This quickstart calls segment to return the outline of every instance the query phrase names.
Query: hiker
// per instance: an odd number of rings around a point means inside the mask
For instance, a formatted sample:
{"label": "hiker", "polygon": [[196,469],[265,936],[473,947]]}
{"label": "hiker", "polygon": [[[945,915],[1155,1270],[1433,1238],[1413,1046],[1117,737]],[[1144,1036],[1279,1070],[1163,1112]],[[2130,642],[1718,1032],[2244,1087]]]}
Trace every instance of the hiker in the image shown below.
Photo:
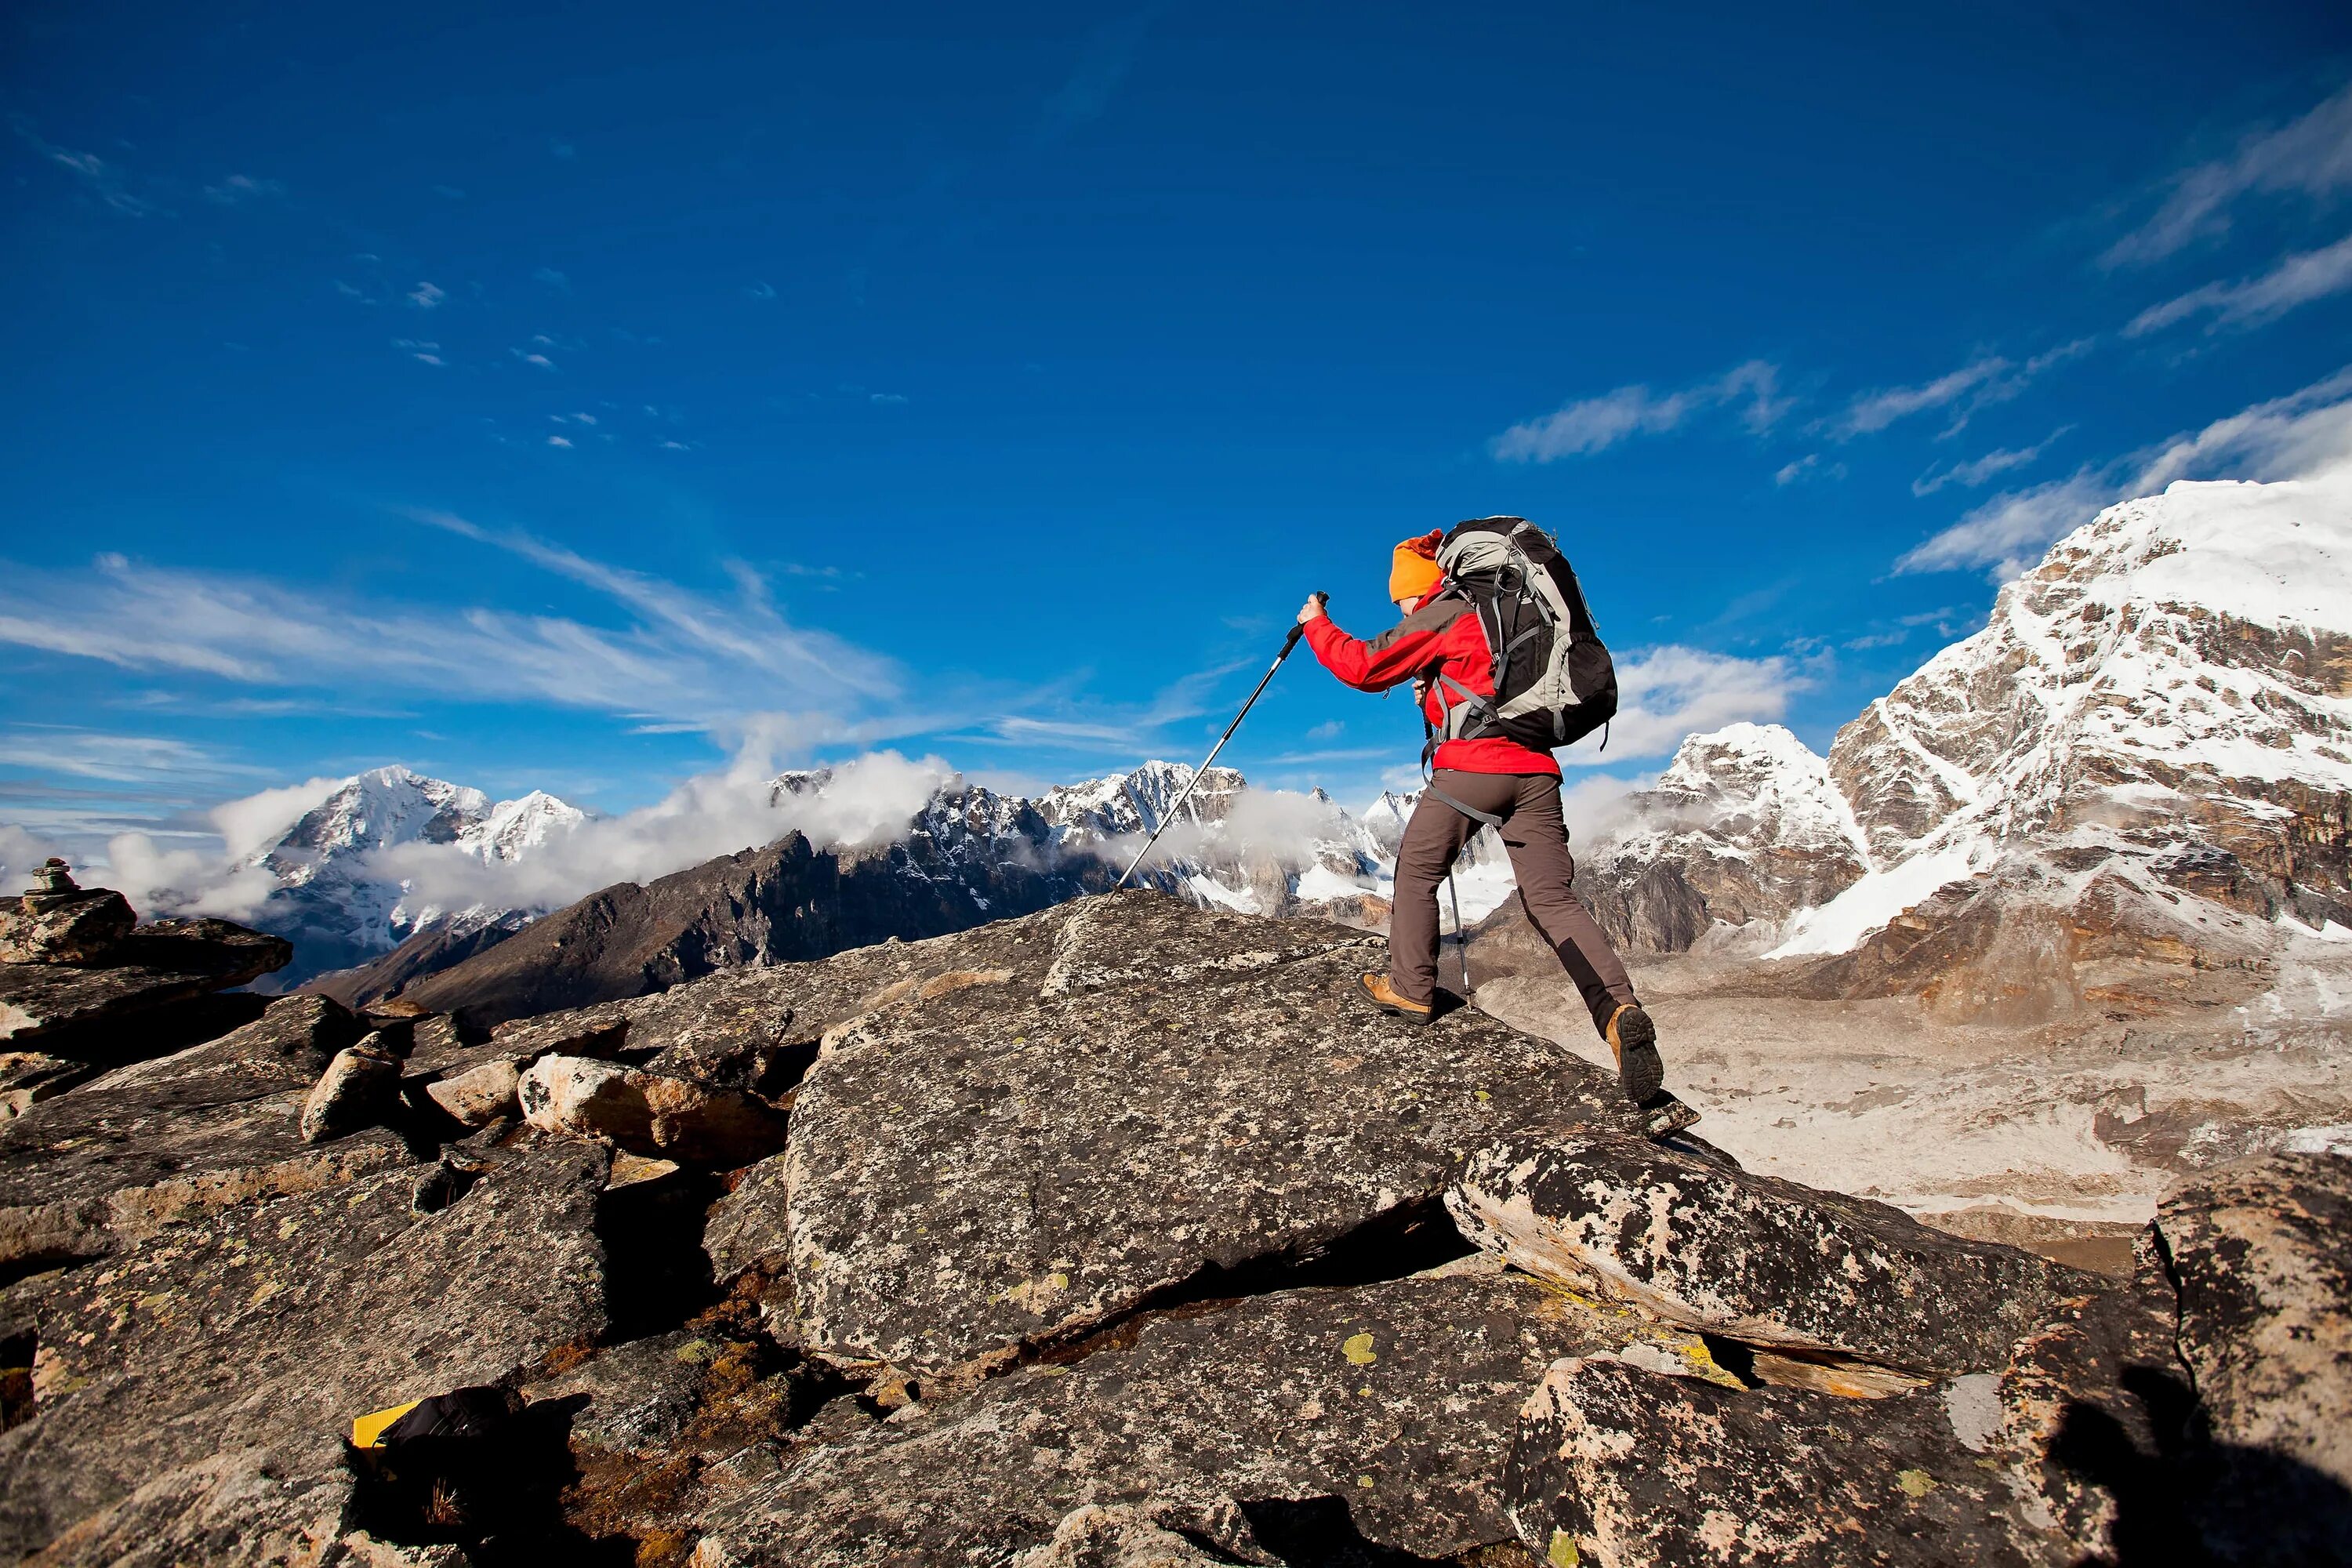
{"label": "hiker", "polygon": [[[1404,618],[1369,643],[1350,637],[1328,618],[1321,595],[1310,596],[1297,618],[1318,660],[1341,681],[1359,689],[1380,692],[1411,680],[1420,707],[1443,738],[1425,759],[1434,766],[1398,847],[1387,974],[1365,973],[1359,982],[1362,998],[1383,1012],[1424,1026],[1435,1016],[1438,940],[1437,886],[1481,824],[1496,826],[1508,852],[1523,908],[1537,931],[1555,950],[1617,1060],[1622,1089],[1636,1104],[1648,1100],[1663,1085],[1654,1023],[1639,1005],[1622,961],[1571,888],[1574,868],[1562,813],[1559,768],[1549,752],[1501,732],[1494,703],[1496,664],[1475,589],[1439,563],[1441,544],[1459,561],[1444,530],[1395,546],[1388,591]],[[1492,524],[1512,524],[1549,548],[1549,539],[1516,518],[1465,523],[1454,534]],[[1559,562],[1577,616],[1584,616],[1581,595]],[[1608,668],[1588,618],[1578,625]],[[1614,710],[1613,671],[1607,674],[1606,712]]]}

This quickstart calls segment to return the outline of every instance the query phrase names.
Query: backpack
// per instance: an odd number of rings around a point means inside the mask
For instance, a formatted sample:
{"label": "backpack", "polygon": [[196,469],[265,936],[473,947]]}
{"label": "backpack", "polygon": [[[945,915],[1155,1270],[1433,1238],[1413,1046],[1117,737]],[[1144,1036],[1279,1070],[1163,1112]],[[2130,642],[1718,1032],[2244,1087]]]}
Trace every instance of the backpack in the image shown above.
{"label": "backpack", "polygon": [[1444,740],[1500,736],[1541,752],[1570,743],[1604,726],[1617,711],[1618,693],[1612,661],[1594,626],[1576,576],[1553,537],[1520,517],[1498,516],[1463,521],[1448,531],[1435,557],[1448,576],[1445,588],[1469,600],[1493,659],[1492,698],[1479,697],[1442,675],[1446,715]]}

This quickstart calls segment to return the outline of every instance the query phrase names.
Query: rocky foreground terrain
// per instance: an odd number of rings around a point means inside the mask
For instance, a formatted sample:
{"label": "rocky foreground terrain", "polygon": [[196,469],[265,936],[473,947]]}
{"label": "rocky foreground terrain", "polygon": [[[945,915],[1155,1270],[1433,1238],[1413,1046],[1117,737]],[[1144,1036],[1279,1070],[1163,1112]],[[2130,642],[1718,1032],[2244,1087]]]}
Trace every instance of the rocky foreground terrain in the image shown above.
{"label": "rocky foreground terrain", "polygon": [[[0,1124],[0,1552],[42,1563],[1019,1564],[1021,1568],[1325,1564],[2328,1563],[2352,1551],[2352,1163],[2282,1153],[2210,1170],[2168,1194],[2126,1281],[1927,1226],[1883,1205],[1743,1171],[1663,1104],[1635,1109],[1586,1060],[1465,1006],[1423,1031],[1354,1008],[1346,994],[1378,942],[1345,926],[1213,911],[1132,890],[938,938],[710,973],[660,993],[473,1028],[448,1012],[356,1012],[317,994],[277,998],[229,1027],[205,999],[249,936],[131,927],[128,910],[0,909],[0,992],[16,1112]],[[467,1387],[466,1426],[354,1449],[356,1417]]]}

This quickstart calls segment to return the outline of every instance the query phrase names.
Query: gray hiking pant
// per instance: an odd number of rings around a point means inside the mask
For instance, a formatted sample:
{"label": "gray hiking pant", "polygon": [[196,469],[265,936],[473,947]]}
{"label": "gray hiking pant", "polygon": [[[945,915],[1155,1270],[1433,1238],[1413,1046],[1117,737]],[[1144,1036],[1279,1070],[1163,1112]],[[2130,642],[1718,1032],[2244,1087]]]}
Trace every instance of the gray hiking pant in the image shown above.
{"label": "gray hiking pant", "polygon": [[1591,914],[1571,890],[1574,868],[1562,813],[1559,780],[1549,774],[1508,775],[1437,770],[1432,791],[1423,792],[1398,849],[1390,942],[1391,984],[1406,1000],[1428,1004],[1436,989],[1439,933],[1437,890],[1458,853],[1481,825],[1437,798],[1436,791],[1504,821],[1499,832],[1509,854],[1521,903],[1537,931],[1554,948],[1601,1032],[1619,1005],[1636,1001],[1625,967]]}

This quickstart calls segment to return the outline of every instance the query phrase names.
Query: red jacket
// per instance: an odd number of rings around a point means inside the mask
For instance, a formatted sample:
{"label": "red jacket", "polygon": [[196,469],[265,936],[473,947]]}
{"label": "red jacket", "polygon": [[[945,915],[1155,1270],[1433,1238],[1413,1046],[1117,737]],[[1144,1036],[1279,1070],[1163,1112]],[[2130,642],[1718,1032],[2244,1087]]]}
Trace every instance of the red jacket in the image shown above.
{"label": "red jacket", "polygon": [[[1476,696],[1492,696],[1492,658],[1468,601],[1442,592],[1370,643],[1350,637],[1327,617],[1306,623],[1305,637],[1320,662],[1344,683],[1360,689],[1381,692],[1435,668]],[[1433,759],[1433,767],[1481,773],[1559,775],[1561,770],[1549,752],[1538,752],[1502,736],[1442,742]],[[1436,687],[1423,702],[1425,715],[1442,729],[1445,710]]]}

